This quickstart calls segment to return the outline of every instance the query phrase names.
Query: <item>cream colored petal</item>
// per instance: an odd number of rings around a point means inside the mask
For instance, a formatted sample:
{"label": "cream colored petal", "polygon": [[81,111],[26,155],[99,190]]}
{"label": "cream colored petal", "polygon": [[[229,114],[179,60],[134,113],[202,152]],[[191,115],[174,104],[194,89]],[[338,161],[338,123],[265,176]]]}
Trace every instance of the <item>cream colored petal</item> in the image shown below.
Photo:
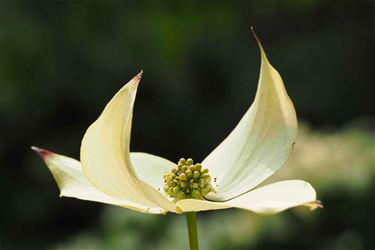
{"label": "cream colored petal", "polygon": [[300,180],[286,180],[288,181],[283,181],[264,186],[244,194],[229,201],[223,202],[226,205],[252,211],[261,214],[272,214],[277,213],[292,207],[304,205],[313,209],[322,205],[316,199],[316,193],[313,187],[307,182]]}
{"label": "cream colored petal", "polygon": [[62,155],[56,154],[46,150],[34,147],[31,148],[35,151],[38,152],[50,170],[60,189],[60,196],[70,197],[115,205],[147,213],[163,213],[164,211],[158,207],[148,207],[143,204],[135,202],[117,199],[109,196],[101,192],[89,183],[84,176],[82,170],[80,162],[74,159]]}
{"label": "cream colored petal", "polygon": [[223,202],[213,202],[205,200],[191,199],[182,199],[184,200],[180,200],[175,204],[184,212],[194,212],[212,210],[224,209],[231,208],[231,206],[227,205]]}
{"label": "cream colored petal", "polygon": [[185,212],[223,209],[232,208],[239,208],[252,211],[253,212],[261,214],[272,214],[277,213],[292,207],[304,205],[313,209],[318,207],[322,207],[320,203],[316,198],[316,193],[313,187],[307,182],[299,180],[289,180],[274,183],[254,190],[228,201],[222,202],[214,202],[205,200],[191,199],[186,199],[178,201],[176,204],[181,210]]}
{"label": "cream colored petal", "polygon": [[176,164],[166,159],[151,154],[136,152],[130,152],[130,158],[135,170],[136,174],[139,178],[141,180],[154,188],[154,189],[163,191],[164,181],[163,183],[164,177],[163,179],[164,174],[170,172],[171,170]]}
{"label": "cream colored petal", "polygon": [[128,200],[151,207],[159,206],[166,211],[175,211],[175,205],[157,190],[137,178],[131,162],[129,149],[133,107],[135,99],[138,84],[140,80],[141,74],[135,77],[122,88],[118,92],[107,105],[100,116],[87,130],[82,141],[81,148],[81,162],[84,174],[92,185],[104,193],[121,200]]}
{"label": "cream colored petal", "polygon": [[207,196],[208,199],[218,201],[224,201],[237,196],[250,190],[271,175],[285,163],[291,153],[297,132],[297,123],[295,110],[291,101],[287,94],[282,80],[279,74],[270,64],[260,43],[258,43],[260,48],[261,58],[261,63],[260,74],[257,91],[254,102],[242,118],[239,123],[224,141],[211,153],[207,157],[202,163],[204,167],[209,168],[212,177],[216,177],[218,186],[215,193]]}

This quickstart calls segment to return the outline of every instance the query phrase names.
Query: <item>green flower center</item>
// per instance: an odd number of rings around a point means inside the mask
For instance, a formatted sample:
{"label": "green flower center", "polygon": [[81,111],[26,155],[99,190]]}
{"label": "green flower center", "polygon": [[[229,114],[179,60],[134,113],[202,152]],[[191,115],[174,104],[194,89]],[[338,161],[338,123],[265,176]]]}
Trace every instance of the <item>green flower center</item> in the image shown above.
{"label": "green flower center", "polygon": [[202,165],[199,163],[195,164],[191,158],[187,159],[181,158],[178,162],[177,167],[172,168],[171,172],[164,175],[164,191],[171,197],[179,199],[193,198],[197,199],[201,199],[210,192],[215,191],[211,184],[211,178],[209,174],[208,175],[209,169],[202,169]]}

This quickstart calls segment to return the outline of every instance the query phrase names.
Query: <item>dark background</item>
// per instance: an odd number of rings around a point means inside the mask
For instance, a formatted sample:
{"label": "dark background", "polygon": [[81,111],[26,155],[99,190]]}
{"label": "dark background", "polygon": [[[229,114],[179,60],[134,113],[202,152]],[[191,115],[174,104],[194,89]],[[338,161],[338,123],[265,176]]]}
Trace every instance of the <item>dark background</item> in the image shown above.
{"label": "dark background", "polygon": [[[281,74],[301,120],[301,137],[311,160],[302,159],[317,167],[304,172],[297,169],[304,163],[291,164],[292,178],[302,177],[316,186],[319,198],[323,200],[325,209],[310,213],[303,209],[293,209],[277,216],[263,218],[244,211],[234,210],[200,213],[200,235],[203,248],[213,249],[374,249],[374,197],[375,193],[374,134],[374,15],[374,1],[331,1],[315,0],[293,1],[15,1],[0,0],[0,11],[0,249],[120,249],[187,248],[187,238],[182,215],[151,216],[100,204],[58,197],[58,190],[49,172],[29,147],[35,145],[79,159],[80,141],[87,127],[97,118],[104,106],[119,88],[143,68],[144,74],[138,92],[133,121],[132,150],[153,153],[175,161],[181,157],[191,157],[200,161],[229,133],[251,103],[255,94],[260,62],[258,49],[250,33],[250,26],[254,26],[273,65]],[[332,157],[331,150],[336,153],[337,158]]]}

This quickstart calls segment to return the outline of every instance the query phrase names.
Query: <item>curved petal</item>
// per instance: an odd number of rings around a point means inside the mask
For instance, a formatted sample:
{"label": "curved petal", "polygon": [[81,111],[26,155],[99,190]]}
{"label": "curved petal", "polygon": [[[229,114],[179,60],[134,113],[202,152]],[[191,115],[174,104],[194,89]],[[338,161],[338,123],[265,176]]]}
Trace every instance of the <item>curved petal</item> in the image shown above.
{"label": "curved petal", "polygon": [[166,211],[171,211],[176,212],[174,203],[170,201],[158,191],[142,181],[136,178],[136,174],[131,163],[129,153],[130,137],[133,107],[135,99],[138,84],[141,77],[141,72],[122,88],[118,92],[107,105],[100,116],[87,130],[82,141],[81,148],[81,162],[84,174],[89,181],[93,185],[98,189],[106,194],[121,200],[129,200],[152,207],[158,206],[162,208]]}
{"label": "curved petal", "polygon": [[291,152],[297,133],[297,123],[295,110],[291,101],[287,94],[282,80],[278,72],[271,66],[259,41],[261,60],[260,76],[257,91],[254,102],[235,128],[223,142],[211,153],[207,157],[202,163],[205,167],[210,169],[211,177],[216,177],[218,186],[215,193],[207,196],[209,200],[222,201],[230,199],[248,191],[270,176],[286,162]]}
{"label": "curved petal", "polygon": [[322,207],[320,203],[316,198],[316,193],[313,187],[307,182],[299,180],[289,180],[274,183],[254,190],[228,201],[222,202],[214,202],[205,200],[191,199],[186,199],[178,201],[176,204],[182,211],[186,212],[212,210],[232,208],[239,208],[252,211],[253,212],[261,214],[272,214],[280,212],[292,207],[303,205],[314,209],[318,207]]}
{"label": "curved petal", "polygon": [[201,211],[214,210],[231,208],[231,206],[227,205],[223,202],[214,202],[205,200],[193,199],[182,199],[184,200],[180,200],[175,204],[184,212],[197,212]]}
{"label": "curved petal", "polygon": [[303,205],[307,206],[313,209],[321,207],[320,203],[316,199],[316,193],[313,187],[307,182],[300,180],[290,180],[286,181],[283,181],[264,186],[244,194],[231,200],[224,202],[225,205],[248,210],[261,214],[272,214],[277,213],[292,207]]}
{"label": "curved petal", "polygon": [[80,199],[110,204],[128,208],[138,211],[148,213],[162,213],[165,211],[157,207],[148,207],[143,204],[130,201],[116,199],[103,193],[98,190],[87,181],[83,174],[80,162],[74,159],[62,155],[56,154],[46,150],[35,147],[31,148],[38,153],[49,168],[60,190],[60,197],[71,197]]}
{"label": "curved petal", "polygon": [[130,152],[130,158],[135,170],[136,174],[139,178],[141,180],[151,186],[155,189],[159,190],[163,190],[163,183],[164,185],[163,178],[164,174],[170,172],[171,170],[176,164],[166,159],[150,154],[138,152]]}

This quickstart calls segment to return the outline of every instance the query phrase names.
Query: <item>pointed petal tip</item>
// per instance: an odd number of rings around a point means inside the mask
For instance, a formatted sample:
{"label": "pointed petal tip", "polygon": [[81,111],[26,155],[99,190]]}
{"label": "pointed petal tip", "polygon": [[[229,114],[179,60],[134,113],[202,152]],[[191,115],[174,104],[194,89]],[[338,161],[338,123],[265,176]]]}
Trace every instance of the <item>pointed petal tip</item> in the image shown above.
{"label": "pointed petal tip", "polygon": [[39,148],[35,146],[31,146],[31,149],[39,154],[39,155],[43,160],[47,158],[48,156],[52,155],[52,152],[49,151],[44,149]]}
{"label": "pointed petal tip", "polygon": [[137,75],[133,77],[132,84],[134,87],[138,87],[138,85],[142,77],[143,71],[142,69]]}
{"label": "pointed petal tip", "polygon": [[318,208],[324,208],[324,207],[320,200],[317,200],[304,204],[310,208],[310,211],[312,211]]}
{"label": "pointed petal tip", "polygon": [[251,32],[256,41],[258,45],[261,45],[261,42],[256,33],[253,26],[250,27],[251,31]]}
{"label": "pointed petal tip", "polygon": [[143,71],[142,69],[134,78],[136,80],[140,81],[142,77]]}

